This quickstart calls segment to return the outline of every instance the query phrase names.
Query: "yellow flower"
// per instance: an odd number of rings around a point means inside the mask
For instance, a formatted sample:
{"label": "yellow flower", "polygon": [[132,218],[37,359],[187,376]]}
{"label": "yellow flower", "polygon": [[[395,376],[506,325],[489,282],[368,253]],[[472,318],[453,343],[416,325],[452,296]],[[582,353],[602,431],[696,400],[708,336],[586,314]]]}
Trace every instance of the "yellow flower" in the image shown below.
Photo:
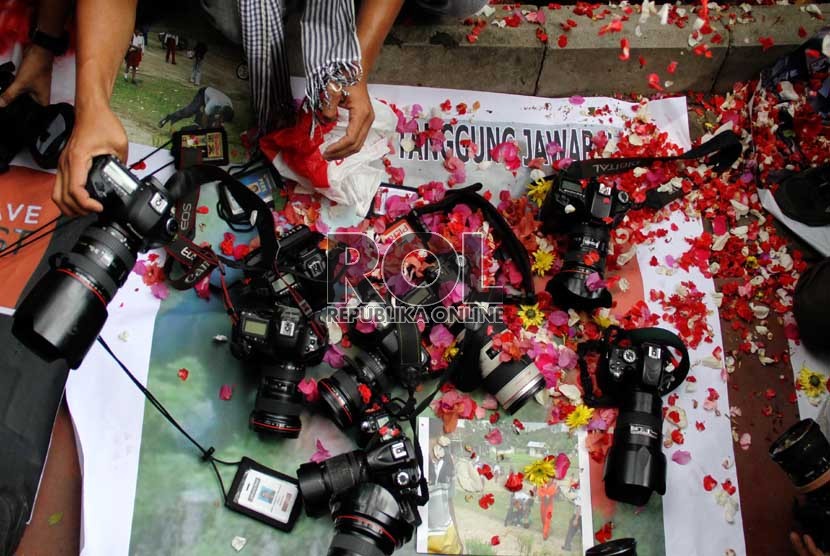
{"label": "yellow flower", "polygon": [[555,464],[553,460],[540,459],[526,466],[523,471],[524,473],[525,480],[537,486],[545,486],[556,474]]}
{"label": "yellow flower", "polygon": [[541,326],[544,321],[544,314],[540,309],[538,303],[533,305],[521,305],[518,314],[525,329],[528,329],[534,326]]}
{"label": "yellow flower", "polygon": [[826,390],[825,387],[826,378],[823,374],[813,371],[804,365],[800,371],[798,381],[803,392],[810,398],[817,398],[822,396]]}
{"label": "yellow flower", "polygon": [[594,409],[583,404],[580,404],[569,414],[565,421],[568,427],[572,430],[579,427],[587,425],[593,416]]}
{"label": "yellow flower", "polygon": [[541,178],[528,185],[528,195],[530,199],[540,206],[541,206],[548,193],[552,187],[552,181],[542,178]]}
{"label": "yellow flower", "polygon": [[555,256],[552,252],[538,250],[533,253],[534,261],[531,270],[538,273],[538,275],[542,276],[552,268]]}

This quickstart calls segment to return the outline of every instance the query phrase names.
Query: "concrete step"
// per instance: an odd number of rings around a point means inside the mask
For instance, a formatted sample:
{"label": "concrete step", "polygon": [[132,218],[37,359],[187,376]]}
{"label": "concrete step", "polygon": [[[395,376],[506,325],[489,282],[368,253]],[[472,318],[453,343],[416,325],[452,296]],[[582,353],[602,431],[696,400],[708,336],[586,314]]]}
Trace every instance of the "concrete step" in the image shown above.
{"label": "concrete step", "polygon": [[[607,6],[611,13],[602,19],[574,15],[574,6],[564,6],[558,10],[527,5],[521,10],[544,12],[548,44],[543,44],[537,36],[538,25],[524,21],[517,27],[499,28],[493,23],[512,13],[498,7],[473,44],[468,40],[472,27],[456,20],[441,20],[428,25],[396,25],[389,35],[371,77],[373,83],[415,85],[546,96],[568,96],[574,94],[610,95],[616,93],[652,94],[656,91],[649,86],[648,75],[658,73],[660,85],[668,92],[724,92],[730,90],[734,82],[752,79],[763,67],[804,42],[798,32],[802,27],[808,37],[829,23],[797,6],[753,6],[749,12],[736,5],[712,14],[712,32],[700,38],[711,52],[710,57],[695,54],[689,41],[696,16],[691,5],[681,6],[689,19],[683,29],[671,24],[661,25],[659,15],[653,14],[638,27],[640,5],[635,6],[620,32],[598,33],[617,16],[624,16],[624,10],[618,6]],[[620,61],[622,37],[630,42],[630,60]],[[771,37],[775,45],[766,50],[759,41],[760,37]],[[569,18],[578,26],[566,32],[561,29]],[[559,35],[567,35],[567,47],[559,47]],[[667,69],[671,62],[677,62],[677,71],[671,75]],[[830,18],[830,3],[818,7]],[[646,64],[641,67],[641,55]]]}

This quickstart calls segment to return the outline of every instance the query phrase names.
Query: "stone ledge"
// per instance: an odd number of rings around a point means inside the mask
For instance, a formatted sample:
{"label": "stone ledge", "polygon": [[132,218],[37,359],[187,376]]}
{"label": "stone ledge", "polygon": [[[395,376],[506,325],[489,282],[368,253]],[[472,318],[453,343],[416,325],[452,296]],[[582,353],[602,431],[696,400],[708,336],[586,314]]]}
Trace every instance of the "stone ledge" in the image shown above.
{"label": "stone ledge", "polygon": [[[712,54],[711,58],[695,55],[689,43],[692,22],[691,5],[686,5],[690,22],[682,30],[673,25],[660,25],[658,16],[653,15],[641,27],[641,36],[634,36],[637,14],[632,14],[623,32],[598,35],[599,30],[612,20],[608,17],[600,22],[573,16],[573,6],[564,6],[560,11],[544,8],[548,45],[541,43],[536,35],[537,25],[524,22],[517,28],[495,28],[491,22],[502,15],[496,12],[473,45],[466,39],[472,28],[459,21],[446,19],[423,25],[396,25],[388,36],[371,77],[373,83],[424,86],[555,97],[569,96],[573,94],[608,95],[619,93],[654,94],[648,83],[649,74],[658,73],[660,85],[669,93],[698,92],[724,92],[730,90],[734,82],[754,78],[765,67],[803,42],[797,31],[802,26],[809,37],[830,22],[813,17],[796,6],[753,6],[751,22],[726,26],[712,19],[713,33],[703,37]],[[291,49],[291,70],[296,75],[303,74],[299,49]],[[621,37],[630,40],[630,59],[626,62],[619,60]],[[564,33],[559,25],[570,17],[578,22],[577,28]],[[765,52],[758,38],[772,37],[775,45]],[[563,34],[568,35],[568,46],[560,49],[556,40]],[[676,73],[670,75],[666,69],[672,61],[678,62]],[[298,36],[289,32],[289,43],[299,44]],[[830,19],[830,3],[819,6]],[[714,45],[711,37],[719,33],[723,41]],[[646,65],[641,68],[638,59],[642,54]],[[730,12],[743,13],[739,7],[732,7]],[[613,13],[622,13],[619,7],[611,7]],[[527,10],[536,10],[536,6],[523,6]]]}

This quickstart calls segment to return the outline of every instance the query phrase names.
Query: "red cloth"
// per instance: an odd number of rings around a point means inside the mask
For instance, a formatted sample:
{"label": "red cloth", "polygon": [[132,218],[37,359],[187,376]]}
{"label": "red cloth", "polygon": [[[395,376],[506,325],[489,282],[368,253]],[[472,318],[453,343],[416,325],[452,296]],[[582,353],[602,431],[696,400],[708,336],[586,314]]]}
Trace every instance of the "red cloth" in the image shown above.
{"label": "red cloth", "polygon": [[280,153],[284,162],[289,167],[297,174],[309,180],[314,188],[329,188],[328,171],[328,162],[323,158],[320,147],[324,141],[324,136],[334,127],[335,122],[316,126],[313,137],[310,134],[312,119],[311,113],[301,112],[295,125],[289,128],[285,128],[271,133],[261,138],[260,147],[264,154],[272,161]]}
{"label": "red cloth", "polygon": [[6,54],[16,43],[24,43],[28,41],[30,26],[30,21],[32,14],[33,2],[18,0],[0,0],[0,54]]}
{"label": "red cloth", "polygon": [[128,67],[133,67],[138,68],[142,60],[142,51],[139,49],[132,49],[127,53],[126,58],[126,63]]}

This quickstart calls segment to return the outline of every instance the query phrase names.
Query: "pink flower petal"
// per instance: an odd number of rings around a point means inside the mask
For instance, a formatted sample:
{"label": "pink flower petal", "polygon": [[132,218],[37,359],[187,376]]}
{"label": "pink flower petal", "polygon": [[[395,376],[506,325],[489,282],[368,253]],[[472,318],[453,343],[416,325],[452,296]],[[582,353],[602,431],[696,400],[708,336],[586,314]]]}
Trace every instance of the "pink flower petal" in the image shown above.
{"label": "pink flower petal", "polygon": [[491,432],[485,435],[485,439],[492,445],[496,446],[502,444],[503,440],[502,433],[498,428],[494,428]]}
{"label": "pink flower petal", "polygon": [[557,456],[555,461],[556,477],[558,480],[562,480],[565,476],[571,464],[570,460],[565,453],[559,453]]}
{"label": "pink flower petal", "polygon": [[161,300],[165,300],[169,295],[169,290],[166,284],[162,282],[151,285],[150,289],[153,296]]}
{"label": "pink flower petal", "polygon": [[586,99],[582,96],[578,95],[574,95],[569,98],[569,100],[570,104],[579,106],[580,105],[584,104],[585,100]]}
{"label": "pink flower petal", "polygon": [[688,451],[682,450],[678,450],[672,454],[671,460],[680,465],[687,465],[691,460],[691,455]]}
{"label": "pink flower petal", "polygon": [[219,396],[220,400],[228,401],[232,398],[233,392],[233,386],[225,384],[220,387]]}
{"label": "pink flower petal", "polygon": [[316,449],[315,453],[311,455],[310,461],[316,463],[320,463],[330,458],[332,456],[326,448],[325,448],[320,439],[316,439]]}
{"label": "pink flower petal", "polygon": [[300,392],[303,393],[307,402],[312,403],[316,402],[319,398],[319,394],[317,384],[315,380],[308,378],[303,378],[299,383],[297,387]]}
{"label": "pink flower petal", "polygon": [[744,433],[740,436],[739,443],[741,449],[746,450],[750,448],[752,440],[750,433]]}

